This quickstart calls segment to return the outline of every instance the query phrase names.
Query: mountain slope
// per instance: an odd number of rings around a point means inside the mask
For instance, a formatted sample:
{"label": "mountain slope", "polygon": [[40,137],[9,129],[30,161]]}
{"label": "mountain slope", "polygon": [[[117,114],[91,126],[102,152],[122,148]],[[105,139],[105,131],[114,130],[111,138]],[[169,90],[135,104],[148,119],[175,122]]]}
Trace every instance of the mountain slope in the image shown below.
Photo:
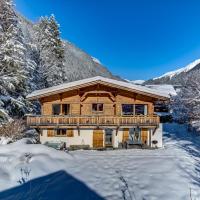
{"label": "mountain slope", "polygon": [[[73,44],[66,40],[63,40],[65,59],[65,64],[64,62],[65,69],[67,73],[67,78],[66,76],[67,81],[73,81],[85,78],[87,78],[100,75],[106,77],[111,78],[120,79],[119,77],[112,75],[112,73],[104,66],[99,62],[96,61],[99,60],[91,56]],[[28,44],[33,47],[35,46],[35,24],[34,24],[19,14],[18,13],[20,23],[24,36],[25,39]]]}
{"label": "mountain slope", "polygon": [[167,84],[182,85],[184,82],[184,80],[187,76],[195,71],[197,71],[197,73],[199,73],[200,65],[200,59],[198,59],[196,60],[184,67],[180,68],[180,69],[168,72],[159,77],[157,77],[153,79],[151,79],[145,82],[144,84]]}

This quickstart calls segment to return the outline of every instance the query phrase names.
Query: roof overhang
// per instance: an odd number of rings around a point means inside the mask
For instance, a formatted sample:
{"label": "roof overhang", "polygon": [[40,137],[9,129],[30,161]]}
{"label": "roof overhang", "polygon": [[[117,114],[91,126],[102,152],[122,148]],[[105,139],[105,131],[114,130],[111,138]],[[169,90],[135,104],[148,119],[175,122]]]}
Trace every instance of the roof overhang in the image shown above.
{"label": "roof overhang", "polygon": [[120,89],[144,95],[160,100],[167,100],[171,97],[169,95],[163,94],[158,91],[142,86],[135,85],[131,83],[115,80],[98,76],[92,78],[84,79],[77,81],[66,83],[51,87],[39,90],[34,91],[26,97],[29,100],[36,100],[45,97],[57,94],[62,93],[73,90],[78,89],[97,84],[100,84]]}

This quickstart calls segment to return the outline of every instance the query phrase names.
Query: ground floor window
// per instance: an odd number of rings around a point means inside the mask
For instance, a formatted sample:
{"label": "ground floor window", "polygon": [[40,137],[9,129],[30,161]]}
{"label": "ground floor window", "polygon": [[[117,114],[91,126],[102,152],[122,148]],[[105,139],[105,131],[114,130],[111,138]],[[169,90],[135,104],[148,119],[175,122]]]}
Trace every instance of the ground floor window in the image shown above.
{"label": "ground floor window", "polygon": [[58,136],[66,136],[67,132],[67,130],[65,129],[56,129],[55,131],[55,135]]}
{"label": "ground floor window", "polygon": [[130,128],[129,131],[129,139],[132,141],[136,142],[140,142],[141,140],[141,128]]}

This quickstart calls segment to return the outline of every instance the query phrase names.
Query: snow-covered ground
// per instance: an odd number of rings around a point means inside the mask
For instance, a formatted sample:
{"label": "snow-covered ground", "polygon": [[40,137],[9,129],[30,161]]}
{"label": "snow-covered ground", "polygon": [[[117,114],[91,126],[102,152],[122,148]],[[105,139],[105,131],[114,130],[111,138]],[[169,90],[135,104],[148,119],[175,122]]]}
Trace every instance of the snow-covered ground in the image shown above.
{"label": "snow-covered ground", "polygon": [[58,199],[100,199],[153,200],[181,200],[200,199],[200,138],[187,132],[185,125],[169,124],[164,126],[165,133],[164,138],[165,147],[163,149],[151,150],[134,150],[84,151],[75,151],[67,153],[55,150],[51,148],[38,144],[26,144],[32,142],[27,138],[12,144],[0,146],[0,199]]}

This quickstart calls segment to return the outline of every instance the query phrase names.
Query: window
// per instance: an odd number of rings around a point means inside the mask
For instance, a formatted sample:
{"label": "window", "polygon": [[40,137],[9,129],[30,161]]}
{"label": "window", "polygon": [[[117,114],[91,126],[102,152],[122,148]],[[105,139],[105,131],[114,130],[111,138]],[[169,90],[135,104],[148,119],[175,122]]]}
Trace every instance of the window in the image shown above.
{"label": "window", "polygon": [[134,105],[132,104],[122,104],[122,115],[134,115]]}
{"label": "window", "polygon": [[141,129],[139,128],[130,128],[129,131],[129,139],[134,142],[139,142],[141,139]]}
{"label": "window", "polygon": [[69,115],[70,113],[70,104],[62,104],[62,114],[65,115]]}
{"label": "window", "polygon": [[135,115],[146,115],[147,113],[147,106],[142,104],[136,104],[135,107]]}
{"label": "window", "polygon": [[92,104],[92,111],[95,112],[103,112],[103,104],[102,103],[98,103],[96,104]]}
{"label": "window", "polygon": [[134,104],[136,105],[132,104],[122,104],[122,115],[147,115],[147,105],[141,104]]}
{"label": "window", "polygon": [[53,104],[52,107],[52,114],[55,115],[59,115],[61,110],[60,106],[61,108],[60,104]]}
{"label": "window", "polygon": [[56,129],[55,132],[56,136],[66,136],[66,131],[67,133],[66,129]]}

